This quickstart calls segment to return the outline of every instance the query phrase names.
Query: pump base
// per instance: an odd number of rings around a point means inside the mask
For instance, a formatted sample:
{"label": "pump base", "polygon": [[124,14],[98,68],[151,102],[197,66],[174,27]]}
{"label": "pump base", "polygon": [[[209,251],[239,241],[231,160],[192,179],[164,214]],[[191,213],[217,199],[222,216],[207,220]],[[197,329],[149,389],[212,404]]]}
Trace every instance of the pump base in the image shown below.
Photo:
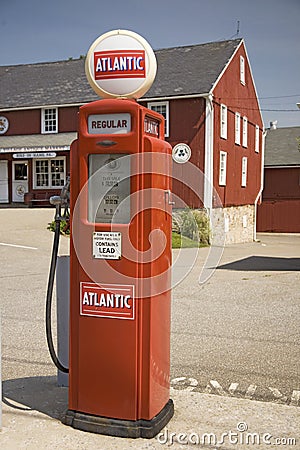
{"label": "pump base", "polygon": [[140,419],[135,421],[109,418],[92,415],[71,410],[67,410],[62,419],[62,423],[71,426],[76,429],[106,435],[129,438],[152,438],[158,434],[162,430],[172,417],[174,413],[174,405],[172,400],[170,399],[163,409],[151,420]]}

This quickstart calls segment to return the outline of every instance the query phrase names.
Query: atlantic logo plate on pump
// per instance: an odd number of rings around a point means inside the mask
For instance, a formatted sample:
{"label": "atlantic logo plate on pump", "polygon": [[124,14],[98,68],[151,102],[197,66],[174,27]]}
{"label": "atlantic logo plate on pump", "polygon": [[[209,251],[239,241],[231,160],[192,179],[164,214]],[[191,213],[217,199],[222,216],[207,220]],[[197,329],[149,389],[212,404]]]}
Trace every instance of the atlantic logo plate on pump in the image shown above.
{"label": "atlantic logo plate on pump", "polygon": [[107,318],[113,318],[134,320],[135,315],[134,308],[135,304],[134,299],[134,285],[120,285],[100,284],[88,282],[80,282],[80,315]]}

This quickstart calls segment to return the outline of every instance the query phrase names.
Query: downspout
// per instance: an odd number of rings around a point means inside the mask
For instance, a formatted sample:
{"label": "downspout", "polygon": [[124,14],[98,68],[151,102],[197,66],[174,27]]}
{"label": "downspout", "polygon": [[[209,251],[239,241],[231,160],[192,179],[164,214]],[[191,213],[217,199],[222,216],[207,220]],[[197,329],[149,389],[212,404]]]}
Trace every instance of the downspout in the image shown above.
{"label": "downspout", "polygon": [[255,205],[254,216],[254,223],[253,238],[254,242],[257,242],[256,230],[257,226],[257,205],[260,198],[261,197],[264,185],[264,164],[265,144],[265,139],[267,132],[268,131],[264,130],[262,136],[262,146],[261,165],[261,180],[260,189],[258,194],[255,200],[254,207]]}
{"label": "downspout", "polygon": [[213,204],[213,156],[214,134],[214,120],[213,99],[213,95],[209,94],[206,98],[206,107],[205,130],[205,150],[204,173],[204,197],[203,202],[205,207],[210,215]]}

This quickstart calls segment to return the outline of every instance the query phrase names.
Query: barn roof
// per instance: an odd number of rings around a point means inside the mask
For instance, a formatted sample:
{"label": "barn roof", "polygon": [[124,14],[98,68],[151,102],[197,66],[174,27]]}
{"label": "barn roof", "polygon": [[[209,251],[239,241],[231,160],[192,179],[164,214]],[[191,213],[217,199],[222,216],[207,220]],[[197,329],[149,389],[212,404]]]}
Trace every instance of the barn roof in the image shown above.
{"label": "barn roof", "polygon": [[[84,68],[84,59],[9,66],[0,66],[0,110],[10,109],[59,105],[81,104],[96,100],[99,98],[94,92],[87,81]],[[231,40],[195,45],[162,49],[155,51],[158,67],[156,78],[152,86],[143,98],[155,98],[196,95],[209,93],[220,75],[242,41],[242,39]]]}
{"label": "barn roof", "polygon": [[283,166],[300,165],[300,127],[284,127],[282,128],[278,128],[274,130],[271,129],[267,131],[265,146],[265,167],[270,166]]}

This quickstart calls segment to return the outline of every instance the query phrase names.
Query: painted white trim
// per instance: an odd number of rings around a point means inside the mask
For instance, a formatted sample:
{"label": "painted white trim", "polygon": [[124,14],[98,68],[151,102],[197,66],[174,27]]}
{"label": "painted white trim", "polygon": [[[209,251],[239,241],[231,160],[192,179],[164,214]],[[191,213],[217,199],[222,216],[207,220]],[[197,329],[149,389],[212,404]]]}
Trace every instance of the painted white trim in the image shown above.
{"label": "painted white trim", "polygon": [[[58,134],[59,125],[58,122],[58,108],[54,107],[52,108],[42,108],[41,111],[41,133],[42,135],[49,134]],[[46,130],[46,116],[45,118],[46,111],[48,111],[51,110],[55,111],[55,120],[54,118],[55,124],[55,130],[47,131]]]}
{"label": "painted white trim", "polygon": [[221,105],[220,103],[220,137],[223,139],[227,140],[228,118],[227,120],[228,113],[228,109],[226,105],[222,103]]}
{"label": "painted white trim", "polygon": [[245,67],[245,59],[243,55],[240,55],[240,82],[244,87],[246,84]]}
{"label": "painted white trim", "polygon": [[[42,189],[40,190],[49,189],[59,189],[63,186],[56,186],[52,185],[51,174],[51,167],[50,162],[53,160],[60,160],[64,161],[64,173],[63,171],[64,182],[65,182],[67,174],[66,161],[66,156],[57,156],[53,158],[48,158],[42,159],[34,158],[33,160],[32,179],[32,183],[33,189]],[[45,162],[46,160],[48,163],[48,172],[44,174],[49,176],[48,177],[48,184],[44,186],[39,186],[37,183],[37,175],[36,166],[37,162],[39,162],[41,161]]]}
{"label": "painted white trim", "polygon": [[259,125],[255,125],[255,152],[258,153],[259,153],[260,145],[260,130]]}
{"label": "painted white trim", "polygon": [[248,163],[248,158],[246,157],[242,157],[242,161],[241,176],[241,187],[247,187]]}
{"label": "painted white trim", "polygon": [[239,146],[241,145],[241,115],[239,112],[235,112],[235,144]]}
{"label": "painted white trim", "polygon": [[242,147],[247,148],[248,146],[248,118],[245,116],[243,116],[242,119]]}
{"label": "painted white trim", "polygon": [[[221,150],[219,153],[219,186],[226,186],[227,178],[227,152]],[[222,162],[224,164],[223,171],[221,171],[221,166]],[[221,159],[222,156],[224,156],[224,160]]]}
{"label": "painted white trim", "polygon": [[169,101],[153,101],[151,102],[147,102],[147,108],[154,111],[158,112],[157,110],[152,108],[152,107],[161,106],[165,106],[166,110],[165,125],[165,131],[164,129],[165,134],[164,136],[165,138],[169,137],[170,133],[169,131],[170,129],[169,110]]}
{"label": "painted white trim", "polygon": [[204,207],[208,209],[212,209],[213,203],[213,175],[214,135],[214,111],[212,99],[212,94],[206,98],[206,106],[205,135],[205,150],[204,173],[204,200],[203,198]]}

